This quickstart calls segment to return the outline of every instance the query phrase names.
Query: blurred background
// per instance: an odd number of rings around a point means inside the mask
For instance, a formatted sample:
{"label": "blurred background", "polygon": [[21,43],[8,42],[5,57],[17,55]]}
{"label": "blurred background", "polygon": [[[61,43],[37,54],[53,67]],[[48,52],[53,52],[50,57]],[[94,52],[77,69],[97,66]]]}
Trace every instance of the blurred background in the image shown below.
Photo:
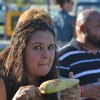
{"label": "blurred background", "polygon": [[[12,36],[13,32],[14,29],[17,21],[21,13],[27,9],[31,7],[35,8],[36,9],[43,9],[48,12],[51,16],[53,19],[56,14],[57,14],[60,9],[59,5],[57,4],[55,0],[0,0],[0,51],[7,47],[9,45],[11,36]],[[73,10],[69,13],[77,17],[78,13],[82,11],[83,9],[92,8],[96,9],[100,11],[100,0],[73,0],[74,3]]]}

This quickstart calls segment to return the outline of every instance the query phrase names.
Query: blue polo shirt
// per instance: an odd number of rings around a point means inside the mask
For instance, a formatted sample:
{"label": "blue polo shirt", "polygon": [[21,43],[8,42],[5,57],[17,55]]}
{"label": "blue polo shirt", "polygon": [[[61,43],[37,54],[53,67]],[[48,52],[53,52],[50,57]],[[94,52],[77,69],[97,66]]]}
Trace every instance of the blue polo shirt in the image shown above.
{"label": "blue polo shirt", "polygon": [[65,10],[61,10],[58,12],[58,16],[57,14],[53,19],[55,28],[57,35],[57,40],[63,42],[61,43],[66,43],[70,41],[72,39],[73,33],[73,24],[72,26],[74,17],[70,16]]}

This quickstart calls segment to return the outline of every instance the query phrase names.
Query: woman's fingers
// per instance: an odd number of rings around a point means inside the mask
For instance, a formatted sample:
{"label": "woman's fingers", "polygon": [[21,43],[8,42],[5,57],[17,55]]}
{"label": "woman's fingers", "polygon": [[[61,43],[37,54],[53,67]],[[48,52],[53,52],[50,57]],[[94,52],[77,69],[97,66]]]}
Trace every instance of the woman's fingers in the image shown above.
{"label": "woman's fingers", "polygon": [[[61,96],[62,100],[65,99],[71,100],[72,98],[73,100],[73,95],[75,94],[69,93],[62,93]],[[67,97],[68,98],[66,98],[66,97]]]}
{"label": "woman's fingers", "polygon": [[80,87],[78,86],[73,86],[75,87],[65,89],[65,90],[61,92],[61,100],[80,100]]}
{"label": "woman's fingers", "polygon": [[[33,85],[28,85],[30,86],[26,86],[20,87],[16,94],[15,94],[14,98],[17,98],[16,100],[27,100],[32,99],[36,96],[40,96],[41,94],[38,88]],[[12,99],[14,100],[16,99]]]}
{"label": "woman's fingers", "polygon": [[73,72],[70,72],[68,77],[71,78],[73,78]]}

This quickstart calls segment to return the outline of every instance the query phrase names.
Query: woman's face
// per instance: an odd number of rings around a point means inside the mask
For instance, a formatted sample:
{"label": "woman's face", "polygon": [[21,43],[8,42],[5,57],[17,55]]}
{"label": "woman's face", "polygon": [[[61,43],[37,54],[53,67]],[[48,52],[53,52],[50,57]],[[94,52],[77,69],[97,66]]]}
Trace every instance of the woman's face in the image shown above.
{"label": "woman's face", "polygon": [[33,34],[29,41],[29,42],[26,47],[25,52],[25,61],[28,75],[31,76],[45,76],[50,70],[52,66],[54,60],[55,54],[55,49],[56,49],[54,37],[51,32],[46,30],[47,31],[38,31]]}

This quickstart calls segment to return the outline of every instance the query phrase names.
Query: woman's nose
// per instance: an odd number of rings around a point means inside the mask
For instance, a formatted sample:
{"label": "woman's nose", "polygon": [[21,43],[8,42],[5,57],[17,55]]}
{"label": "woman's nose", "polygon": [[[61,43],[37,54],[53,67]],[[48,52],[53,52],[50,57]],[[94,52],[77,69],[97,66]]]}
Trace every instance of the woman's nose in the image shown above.
{"label": "woman's nose", "polygon": [[43,49],[42,56],[45,60],[47,58],[50,56],[49,51],[48,49]]}

